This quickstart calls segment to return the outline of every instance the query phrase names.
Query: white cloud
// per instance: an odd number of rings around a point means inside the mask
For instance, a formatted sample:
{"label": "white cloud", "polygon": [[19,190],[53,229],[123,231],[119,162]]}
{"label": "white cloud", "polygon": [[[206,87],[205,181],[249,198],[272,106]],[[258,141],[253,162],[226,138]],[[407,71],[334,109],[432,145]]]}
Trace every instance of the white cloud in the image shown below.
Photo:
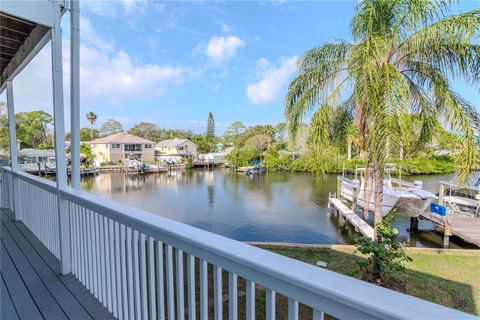
{"label": "white cloud", "polygon": [[159,12],[163,12],[165,8],[166,4],[165,6],[165,3],[154,3],[154,5],[153,5],[155,10],[157,10]]}
{"label": "white cloud", "polygon": [[[163,95],[167,89],[184,83],[191,73],[190,69],[179,66],[174,66],[154,64],[144,64],[136,62],[127,52],[117,49],[114,44],[100,37],[87,18],[81,17],[80,71],[80,93],[83,104],[93,101],[97,102],[101,101],[112,104],[119,104],[126,101],[146,99]],[[51,111],[52,99],[50,42],[21,73],[15,78],[15,96],[19,110],[32,110],[38,108],[46,109]],[[63,39],[63,56],[64,86],[66,106],[68,106],[69,87],[68,82],[70,66],[69,61],[70,56],[68,39]]]}
{"label": "white cloud", "polygon": [[296,65],[298,58],[296,55],[295,56],[283,58],[279,67],[276,67],[270,63],[267,59],[262,58],[257,61],[256,70],[258,77],[259,75],[260,80],[254,83],[249,83],[247,87],[247,96],[250,101],[255,104],[268,104],[277,100],[283,95],[285,94],[286,87],[290,79],[294,74],[296,70]]}
{"label": "white cloud", "polygon": [[230,33],[232,31],[230,27],[226,24],[225,23],[221,23],[222,31],[226,33]]}
{"label": "white cloud", "polygon": [[211,37],[206,47],[206,55],[214,65],[221,65],[227,62],[236,56],[238,49],[245,47],[245,42],[237,36],[229,36]]}
{"label": "white cloud", "polygon": [[[139,15],[142,16],[146,14],[148,10],[150,3],[146,0],[122,0],[118,1],[102,0],[98,0],[94,1],[82,1],[81,3],[82,7],[98,15],[109,17],[114,17],[121,13],[127,16]],[[163,11],[165,4],[160,3],[156,3],[152,6],[159,12]]]}
{"label": "white cloud", "polygon": [[122,0],[122,4],[124,13],[126,15],[145,15],[147,12],[148,6],[148,2],[145,0]]}

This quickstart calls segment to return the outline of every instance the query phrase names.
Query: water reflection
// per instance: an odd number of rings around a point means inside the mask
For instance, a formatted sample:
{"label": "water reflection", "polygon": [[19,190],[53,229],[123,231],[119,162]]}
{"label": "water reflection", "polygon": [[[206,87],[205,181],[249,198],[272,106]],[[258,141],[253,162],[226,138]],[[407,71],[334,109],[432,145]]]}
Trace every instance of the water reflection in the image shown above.
{"label": "water reflection", "polygon": [[[239,240],[252,241],[279,241],[305,243],[352,243],[354,238],[358,235],[350,225],[343,226],[336,216],[327,214],[328,193],[336,190],[336,176],[328,175],[317,177],[309,174],[281,172],[252,177],[221,169],[212,171],[199,170],[177,171],[157,174],[139,175],[116,173],[101,174],[84,180],[82,186],[85,190],[185,223]],[[441,235],[432,231],[421,231],[410,234],[407,230],[409,220],[406,216],[398,215],[395,224],[399,229],[402,239],[412,245],[420,246],[441,247],[442,243]],[[430,176],[425,181],[424,187],[433,191],[439,179],[449,179],[449,177]],[[421,220],[420,230],[433,230],[433,225]],[[450,246],[455,247],[454,239]]]}

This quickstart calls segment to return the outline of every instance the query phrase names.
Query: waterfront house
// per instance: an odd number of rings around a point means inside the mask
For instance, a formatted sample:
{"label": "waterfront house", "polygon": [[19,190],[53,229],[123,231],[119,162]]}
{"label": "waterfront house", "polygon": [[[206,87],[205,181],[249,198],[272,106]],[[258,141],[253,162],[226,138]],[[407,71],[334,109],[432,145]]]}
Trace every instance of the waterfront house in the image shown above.
{"label": "waterfront house", "polygon": [[181,156],[185,157],[190,156],[196,157],[198,153],[198,147],[195,143],[188,139],[180,139],[176,138],[174,139],[170,139],[164,140],[160,142],[155,146],[156,156]]}
{"label": "waterfront house", "polygon": [[40,170],[54,170],[55,164],[55,150],[49,149],[42,150],[36,149],[22,149],[18,151],[18,160],[19,168],[24,171],[32,173],[36,173]]}
{"label": "waterfront house", "polygon": [[[275,320],[277,309],[288,314],[288,319],[299,319],[299,310],[306,310],[314,320],[324,319],[325,314],[340,319],[476,319],[471,315],[387,289],[231,239],[87,192],[80,188],[80,65],[79,61],[80,43],[79,2],[63,0],[10,1],[2,0],[0,8],[0,44],[8,44],[8,50],[0,50],[0,94],[6,91],[9,125],[10,167],[0,167],[1,258],[1,319],[177,319],[194,318],[205,319],[242,318],[253,320],[261,309],[268,320]],[[16,140],[14,89],[23,82],[13,82],[22,69],[49,43],[51,62],[51,69],[54,115],[56,176],[54,181],[43,179],[19,170]],[[95,153],[104,157],[105,161],[134,156],[147,160],[153,158],[153,142],[123,133],[91,141]],[[62,15],[70,13],[70,72],[63,72],[62,52],[68,51],[68,45],[62,45]],[[70,114],[71,140],[71,180],[68,184],[65,138],[65,114]],[[66,113],[63,93],[66,74],[70,79],[70,111]],[[26,93],[29,87],[18,88]]]}
{"label": "waterfront house", "polygon": [[127,159],[133,159],[147,161],[154,161],[154,142],[137,136],[122,132],[90,141],[89,143],[92,147],[92,151],[96,159],[102,163],[117,163]]}

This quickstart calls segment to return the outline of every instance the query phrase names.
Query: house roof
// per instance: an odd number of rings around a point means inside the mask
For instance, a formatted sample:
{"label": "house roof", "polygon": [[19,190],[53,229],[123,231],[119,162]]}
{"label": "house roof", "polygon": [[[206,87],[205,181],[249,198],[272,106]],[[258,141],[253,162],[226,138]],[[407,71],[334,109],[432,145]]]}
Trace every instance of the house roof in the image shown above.
{"label": "house roof", "polygon": [[163,147],[161,146],[167,147],[174,148],[186,142],[189,142],[197,146],[195,143],[188,139],[179,139],[175,138],[177,139],[170,139],[164,140],[158,143],[157,146]]}
{"label": "house roof", "polygon": [[92,141],[90,141],[90,144],[107,144],[111,143],[130,144],[155,144],[155,142],[133,135],[126,133],[122,132],[120,133],[116,133],[112,135],[96,139]]}
{"label": "house roof", "polygon": [[22,149],[18,151],[19,156],[36,157],[54,157],[55,155],[55,150],[49,149],[30,149],[26,148],[28,149]]}

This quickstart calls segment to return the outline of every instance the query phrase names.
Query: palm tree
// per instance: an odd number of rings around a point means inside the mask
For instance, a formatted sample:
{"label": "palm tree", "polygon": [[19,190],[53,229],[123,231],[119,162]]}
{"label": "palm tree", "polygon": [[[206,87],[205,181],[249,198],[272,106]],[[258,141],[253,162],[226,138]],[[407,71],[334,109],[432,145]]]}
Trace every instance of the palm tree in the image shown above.
{"label": "palm tree", "polygon": [[90,123],[90,130],[91,140],[93,140],[93,126],[97,119],[97,115],[93,112],[91,111],[86,114],[87,121],[88,120]]}
{"label": "palm tree", "polygon": [[480,78],[480,9],[449,16],[445,14],[450,10],[450,1],[400,0],[367,0],[358,4],[351,25],[353,42],[340,41],[326,44],[305,53],[298,63],[298,75],[290,84],[286,98],[285,114],[288,121],[290,134],[294,137],[305,116],[312,113],[311,133],[317,150],[322,150],[338,132],[344,132],[349,123],[354,122],[361,147],[367,154],[366,195],[368,200],[369,184],[373,183],[375,199],[375,224],[382,222],[383,176],[387,145],[392,150],[398,150],[402,140],[408,132],[403,119],[405,114],[415,114],[421,121],[420,135],[416,144],[419,148],[430,140],[437,121],[441,121],[461,136],[461,151],[458,158],[459,178],[465,181],[474,164],[476,156],[476,135],[479,124],[479,117],[474,107],[451,88],[449,78],[462,78],[471,85],[479,87]]}

